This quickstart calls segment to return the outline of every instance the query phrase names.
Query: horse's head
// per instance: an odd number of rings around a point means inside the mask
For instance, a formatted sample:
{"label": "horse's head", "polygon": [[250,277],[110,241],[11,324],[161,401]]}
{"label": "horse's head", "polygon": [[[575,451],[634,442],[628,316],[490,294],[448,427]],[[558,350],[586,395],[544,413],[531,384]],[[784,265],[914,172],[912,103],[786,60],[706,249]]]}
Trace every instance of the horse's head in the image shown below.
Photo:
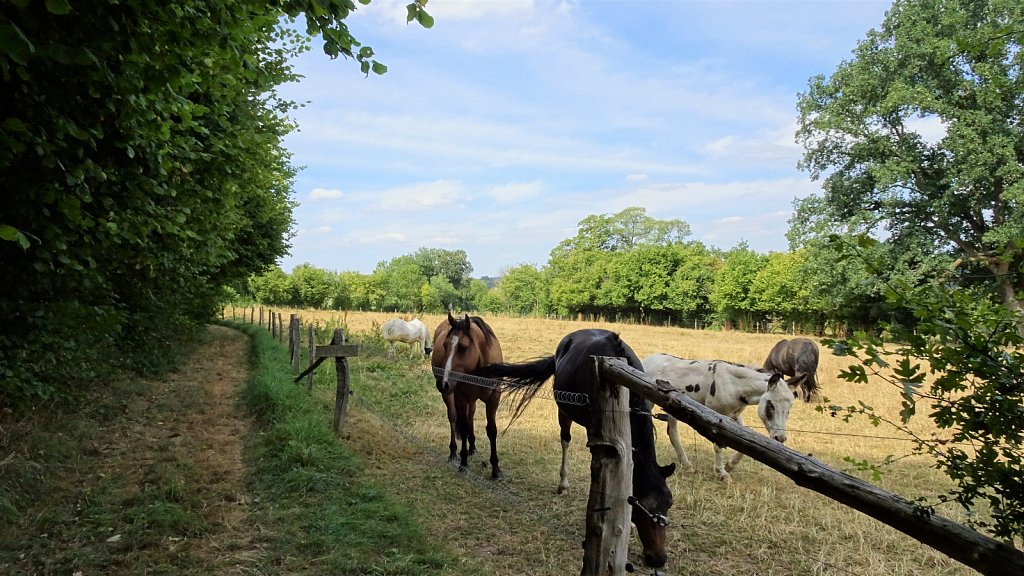
{"label": "horse's head", "polygon": [[787,440],[786,427],[790,411],[803,375],[786,382],[779,373],[772,373],[769,379],[766,391],[761,397],[758,404],[758,415],[767,429],[769,437],[782,443]]}
{"label": "horse's head", "polygon": [[662,568],[667,562],[666,532],[668,511],[673,503],[672,494],[665,481],[675,470],[675,463],[664,466],[652,465],[648,471],[650,478],[644,479],[635,477],[640,470],[634,469],[634,493],[645,492],[641,494],[636,494],[635,500],[631,500],[632,508],[631,518],[643,548],[644,563],[651,568]]}
{"label": "horse's head", "polygon": [[435,341],[431,356],[432,367],[443,369],[443,374],[435,375],[437,390],[443,394],[451,393],[454,389],[454,381],[449,376],[451,372],[470,374],[479,367],[483,359],[480,341],[484,336],[482,330],[473,323],[467,314],[461,319],[455,319],[449,311],[447,322],[441,325],[435,333]]}

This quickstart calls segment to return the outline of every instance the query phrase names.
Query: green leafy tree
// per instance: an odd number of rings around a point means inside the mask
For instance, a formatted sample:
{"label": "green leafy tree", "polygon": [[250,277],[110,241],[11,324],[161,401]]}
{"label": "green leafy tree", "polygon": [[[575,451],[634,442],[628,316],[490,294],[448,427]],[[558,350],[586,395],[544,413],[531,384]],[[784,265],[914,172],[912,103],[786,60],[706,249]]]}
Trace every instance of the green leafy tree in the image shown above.
{"label": "green leafy tree", "polygon": [[[1020,210],[1024,194],[1024,140],[1020,112],[1024,107],[1022,40],[1024,36],[1024,3],[1014,0],[896,0],[878,30],[871,30],[856,48],[853,59],[842,63],[830,77],[815,76],[799,99],[800,123],[798,138],[806,150],[802,165],[815,178],[824,177],[826,219],[862,222],[868,230],[882,229],[889,242],[897,242],[908,233],[928,235],[934,253],[949,251],[985,271],[1003,303],[1012,311],[1024,310],[1019,296],[1024,292],[1024,216]],[[927,134],[925,125],[940,133]]]}
{"label": "green leafy tree", "polygon": [[495,290],[497,299],[501,302],[502,310],[521,315],[542,314],[547,310],[548,294],[547,283],[544,273],[533,265],[524,263],[504,270]]}
{"label": "green leafy tree", "polygon": [[550,295],[552,308],[560,314],[594,313],[598,311],[597,303],[599,288],[606,275],[608,260],[606,253],[581,250],[575,250],[555,255],[554,251],[548,263],[548,272],[550,276]]}
{"label": "green leafy tree", "polygon": [[347,307],[352,309],[365,310],[371,310],[376,308],[376,302],[379,301],[380,295],[376,292],[374,284],[370,275],[364,275],[354,271],[347,271],[339,273],[339,279],[346,287],[348,297],[347,300]]}
{"label": "green leafy tree", "polygon": [[668,245],[681,242],[691,234],[690,226],[681,220],[658,220],[646,215],[646,209],[639,207],[630,207],[612,215],[590,215],[579,222],[577,235],[560,243],[552,254],[575,250],[586,250],[610,252],[629,250],[641,245]]}
{"label": "green leafy tree", "polygon": [[429,279],[421,288],[421,304],[422,310],[429,312],[440,313],[457,309],[463,300],[459,292],[450,282],[446,277],[438,275]]}
{"label": "green leafy tree", "polygon": [[275,265],[262,274],[249,277],[249,289],[258,303],[265,304],[286,305],[290,304],[293,297],[294,290],[291,277],[279,267]]}
{"label": "green leafy tree", "polygon": [[379,262],[373,274],[373,280],[380,291],[380,300],[374,304],[384,309],[404,311],[420,311],[422,304],[422,287],[429,282],[428,278],[422,273],[421,268],[411,255],[395,257],[388,262]]}
{"label": "green leafy tree", "polygon": [[723,265],[723,259],[698,241],[676,246],[679,256],[679,263],[672,275],[666,295],[667,307],[677,314],[679,318],[697,318],[707,316],[712,310],[710,295],[713,291],[716,274]]}
{"label": "green leafy tree", "polygon": [[[295,105],[277,96],[277,86],[297,78],[288,61],[310,44],[281,23],[281,17],[305,15],[308,33],[321,36],[327,54],[351,56],[364,72],[384,72],[371,50],[354,39],[343,21],[356,6],[350,2],[225,0],[182,3],[131,0],[84,2],[0,2],[0,89],[4,103],[0,129],[0,193],[0,315],[20,333],[0,332],[0,404],[28,405],[70,392],[74,384],[104,375],[114,362],[135,370],[165,367],[169,346],[215,316],[225,286],[238,286],[286,254],[292,222],[292,183],[295,171],[281,140],[294,128],[287,115]],[[419,0],[409,7],[409,16],[426,27],[433,23]]]}
{"label": "green leafy tree", "polygon": [[290,303],[296,306],[310,308],[333,308],[334,300],[340,296],[344,297],[343,287],[337,275],[332,272],[314,266],[308,263],[304,263],[292,269],[291,278],[291,283],[293,291]]}
{"label": "green leafy tree", "polygon": [[478,279],[471,279],[467,291],[467,296],[465,304],[465,309],[469,310],[488,311],[500,311],[500,304],[497,309],[492,306],[492,291],[484,280]]}
{"label": "green leafy tree", "polygon": [[758,311],[752,289],[754,279],[766,264],[766,257],[758,254],[749,248],[745,242],[741,242],[738,246],[725,253],[724,264],[715,277],[714,289],[710,296],[710,300],[720,314],[728,320],[738,321],[742,330],[752,324]]}
{"label": "green leafy tree", "polygon": [[[848,419],[862,414],[877,423],[888,422],[914,439],[914,452],[933,456],[936,467],[944,471],[956,485],[946,494],[921,499],[924,507],[935,501],[954,501],[971,511],[982,501],[990,507],[992,520],[983,520],[985,515],[971,515],[971,522],[1010,542],[1024,535],[1024,418],[1020,417],[1024,400],[1024,339],[1016,329],[1021,317],[979,290],[951,289],[943,281],[921,286],[895,281],[888,284],[887,296],[894,305],[911,310],[916,321],[911,327],[899,322],[884,325],[897,344],[890,344],[864,331],[846,340],[827,341],[837,354],[851,355],[860,361],[839,374],[842,379],[863,384],[872,379],[892,385],[903,399],[899,418],[891,418],[862,403],[856,406],[831,405],[819,407]],[[911,422],[923,404],[929,417],[945,434],[924,436],[915,433]],[[873,268],[886,265],[860,253],[860,258]]]}
{"label": "green leafy tree", "polygon": [[457,290],[462,290],[468,286],[473,267],[464,250],[449,250],[433,248],[421,248],[411,256],[421,268],[423,275],[428,278],[439,276],[444,278]]}
{"label": "green leafy tree", "polygon": [[[894,308],[885,296],[885,285],[892,280],[916,285],[920,285],[950,269],[954,259],[943,253],[933,253],[934,246],[926,236],[908,230],[898,239],[890,238],[888,242],[864,244],[858,240],[866,228],[855,221],[835,222],[824,219],[824,199],[812,196],[796,202],[788,234],[792,251],[802,252],[799,276],[810,289],[807,307],[822,329],[845,333],[854,329],[876,329],[880,321],[913,321],[908,311]],[[853,248],[875,261],[887,263],[874,269],[869,268],[862,258],[851,258]]]}

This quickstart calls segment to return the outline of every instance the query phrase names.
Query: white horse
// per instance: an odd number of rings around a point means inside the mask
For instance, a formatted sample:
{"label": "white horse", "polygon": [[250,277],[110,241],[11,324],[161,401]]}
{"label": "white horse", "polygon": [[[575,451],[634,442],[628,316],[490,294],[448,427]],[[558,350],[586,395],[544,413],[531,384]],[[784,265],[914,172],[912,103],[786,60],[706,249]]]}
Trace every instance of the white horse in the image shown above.
{"label": "white horse", "polygon": [[[655,354],[643,359],[644,372],[654,378],[668,381],[672,386],[703,405],[733,419],[743,426],[741,414],[747,406],[756,405],[760,417],[772,439],[784,443],[786,439],[786,424],[796,391],[807,375],[801,374],[787,382],[779,374],[723,361],[687,360],[664,354]],[[715,472],[720,480],[728,483],[731,479],[729,473],[744,456],[738,451],[729,462],[725,463],[724,448],[715,444]],[[678,421],[667,414],[668,433],[682,465],[693,471],[693,466],[687,457],[678,437]]]}
{"label": "white horse", "polygon": [[431,355],[430,337],[429,332],[425,324],[417,318],[407,322],[399,317],[385,322],[381,328],[382,335],[390,344],[389,357],[394,358],[396,354],[396,347],[398,342],[410,344],[410,355],[414,354],[416,350],[421,350],[425,356]]}

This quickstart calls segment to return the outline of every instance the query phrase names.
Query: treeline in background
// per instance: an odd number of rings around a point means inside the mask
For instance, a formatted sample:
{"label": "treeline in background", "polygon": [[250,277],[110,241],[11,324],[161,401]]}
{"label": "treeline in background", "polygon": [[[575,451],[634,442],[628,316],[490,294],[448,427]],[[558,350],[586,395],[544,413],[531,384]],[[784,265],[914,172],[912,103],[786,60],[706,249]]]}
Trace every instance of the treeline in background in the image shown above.
{"label": "treeline in background", "polygon": [[866,243],[853,234],[811,233],[801,228],[797,217],[790,232],[791,251],[758,253],[743,243],[724,251],[687,238],[691,229],[683,220],[654,220],[641,207],[632,207],[612,215],[590,215],[579,223],[578,234],[554,247],[546,264],[521,263],[505,268],[499,278],[472,278],[473,267],[464,251],[425,248],[378,263],[372,274],[330,271],[307,263],[295,267],[290,274],[276,266],[231,288],[234,302],[323,309],[383,310],[404,313],[458,311],[529,316],[598,318],[610,321],[681,325],[685,327],[833,334],[877,327],[881,321],[910,321],[906,310],[886,302],[887,285],[918,285],[942,276],[949,282],[986,289],[971,275],[953,271],[951,257],[911,244]]}

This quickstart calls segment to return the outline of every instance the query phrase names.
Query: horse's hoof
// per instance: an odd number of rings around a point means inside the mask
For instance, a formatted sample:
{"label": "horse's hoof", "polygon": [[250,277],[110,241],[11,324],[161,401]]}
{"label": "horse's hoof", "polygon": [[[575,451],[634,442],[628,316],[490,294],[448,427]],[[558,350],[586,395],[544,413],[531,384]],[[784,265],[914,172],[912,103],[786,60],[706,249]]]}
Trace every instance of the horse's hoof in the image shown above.
{"label": "horse's hoof", "polygon": [[458,457],[455,455],[451,455],[448,459],[448,463],[454,463],[458,461]]}
{"label": "horse's hoof", "polygon": [[718,479],[722,482],[726,484],[730,484],[732,482],[732,478],[728,472],[718,473]]}
{"label": "horse's hoof", "polygon": [[568,487],[563,486],[559,486],[557,489],[557,494],[563,494],[568,491]]}
{"label": "horse's hoof", "polygon": [[504,475],[502,471],[498,469],[496,469],[492,471],[492,480],[499,480],[504,478]]}
{"label": "horse's hoof", "polygon": [[468,471],[468,466],[461,464],[458,467],[459,474],[460,473],[467,473]]}

